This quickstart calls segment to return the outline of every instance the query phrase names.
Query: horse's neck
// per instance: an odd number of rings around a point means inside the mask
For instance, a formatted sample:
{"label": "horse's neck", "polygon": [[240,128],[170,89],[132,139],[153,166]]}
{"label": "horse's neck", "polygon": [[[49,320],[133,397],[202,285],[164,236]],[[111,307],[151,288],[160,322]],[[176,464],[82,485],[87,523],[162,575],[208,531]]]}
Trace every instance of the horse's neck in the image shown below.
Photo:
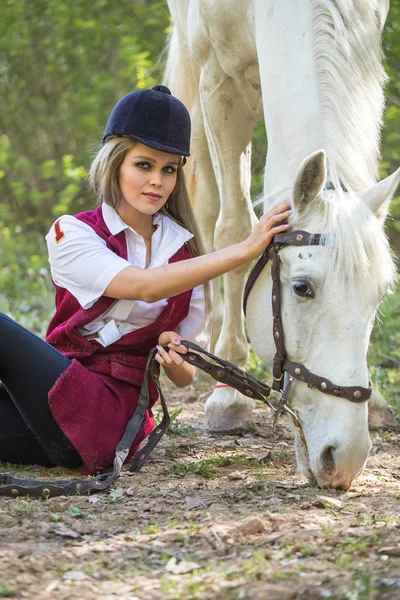
{"label": "horse's neck", "polygon": [[[263,94],[264,113],[268,135],[268,153],[265,177],[265,191],[271,195],[292,185],[299,165],[306,156],[321,147],[326,151],[332,176],[337,175],[355,191],[367,188],[375,182],[379,147],[379,135],[383,102],[382,84],[384,80],[380,50],[379,33],[373,10],[373,2],[366,3],[364,8],[354,9],[355,2],[340,0],[334,3],[327,0],[292,0],[289,12],[286,3],[279,0],[255,0],[256,38]],[[352,14],[354,18],[345,28],[343,24]]]}

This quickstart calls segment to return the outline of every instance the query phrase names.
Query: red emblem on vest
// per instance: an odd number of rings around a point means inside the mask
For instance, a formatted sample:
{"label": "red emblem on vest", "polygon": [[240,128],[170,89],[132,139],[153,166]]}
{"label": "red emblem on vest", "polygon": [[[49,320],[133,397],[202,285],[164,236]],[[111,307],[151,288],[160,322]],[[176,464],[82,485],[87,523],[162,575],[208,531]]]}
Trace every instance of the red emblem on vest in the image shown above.
{"label": "red emblem on vest", "polygon": [[55,240],[58,244],[65,235],[64,231],[61,229],[59,220],[58,222],[57,220],[56,223],[54,224]]}

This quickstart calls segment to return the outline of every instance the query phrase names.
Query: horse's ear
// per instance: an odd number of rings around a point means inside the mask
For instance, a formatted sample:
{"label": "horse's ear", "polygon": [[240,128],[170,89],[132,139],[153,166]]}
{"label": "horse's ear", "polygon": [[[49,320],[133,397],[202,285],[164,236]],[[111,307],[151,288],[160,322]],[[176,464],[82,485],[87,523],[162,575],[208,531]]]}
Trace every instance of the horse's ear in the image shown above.
{"label": "horse's ear", "polygon": [[391,201],[400,182],[400,167],[391,175],[380,181],[371,188],[359,194],[362,200],[364,201],[380,220],[384,221],[388,213]]}
{"label": "horse's ear", "polygon": [[293,192],[293,203],[296,210],[300,212],[312,201],[320,194],[325,184],[327,174],[326,171],[326,156],[324,150],[318,150],[307,157],[301,165],[295,180]]}

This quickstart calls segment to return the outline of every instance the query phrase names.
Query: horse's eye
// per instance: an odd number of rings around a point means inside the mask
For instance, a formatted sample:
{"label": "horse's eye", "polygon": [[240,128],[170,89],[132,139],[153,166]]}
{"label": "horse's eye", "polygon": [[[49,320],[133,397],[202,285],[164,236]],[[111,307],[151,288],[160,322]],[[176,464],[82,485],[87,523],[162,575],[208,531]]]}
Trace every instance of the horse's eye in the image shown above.
{"label": "horse's eye", "polygon": [[298,280],[293,283],[293,288],[296,294],[301,297],[308,298],[314,298],[314,292],[309,282],[305,280]]}

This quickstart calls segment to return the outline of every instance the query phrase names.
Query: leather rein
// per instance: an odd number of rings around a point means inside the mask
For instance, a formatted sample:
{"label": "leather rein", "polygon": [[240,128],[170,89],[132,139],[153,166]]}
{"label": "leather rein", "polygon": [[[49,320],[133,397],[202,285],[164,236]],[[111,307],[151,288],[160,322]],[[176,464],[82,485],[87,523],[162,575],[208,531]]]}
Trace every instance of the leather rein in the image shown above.
{"label": "leather rein", "polygon": [[[230,363],[206,351],[193,342],[182,340],[182,344],[187,347],[188,353],[181,356],[185,361],[203,370],[217,381],[234,388],[249,398],[260,400],[271,408],[274,413],[274,428],[283,410],[290,414],[296,426],[302,431],[300,421],[296,412],[290,407],[290,389],[295,379],[304,382],[311,388],[316,388],[321,392],[343,398],[353,402],[363,402],[368,400],[372,392],[371,388],[338,386],[327,379],[314,374],[303,365],[288,359],[284,343],[284,335],[281,312],[280,259],[278,253],[281,248],[289,246],[321,245],[322,234],[312,234],[298,230],[276,235],[264,252],[250,274],[244,293],[244,310],[250,292],[257,278],[269,261],[271,261],[273,326],[273,333],[276,349],[273,365],[273,382],[272,386],[262,382]],[[141,427],[149,402],[149,376],[153,380],[158,390],[163,413],[162,420],[151,433],[146,444],[139,450],[132,460],[130,471],[135,472],[139,471],[168,428],[170,420],[166,403],[159,381],[158,364],[154,358],[157,350],[153,349],[149,354],[143,383],[135,412],[128,423],[124,434],[116,449],[112,472],[84,479],[66,480],[40,480],[33,478],[23,478],[7,473],[0,473],[0,496],[10,496],[15,498],[23,496],[46,498],[56,496],[81,495],[101,492],[109,488],[120,473],[131,446]],[[269,398],[272,389],[281,393],[279,401],[275,401]]]}

